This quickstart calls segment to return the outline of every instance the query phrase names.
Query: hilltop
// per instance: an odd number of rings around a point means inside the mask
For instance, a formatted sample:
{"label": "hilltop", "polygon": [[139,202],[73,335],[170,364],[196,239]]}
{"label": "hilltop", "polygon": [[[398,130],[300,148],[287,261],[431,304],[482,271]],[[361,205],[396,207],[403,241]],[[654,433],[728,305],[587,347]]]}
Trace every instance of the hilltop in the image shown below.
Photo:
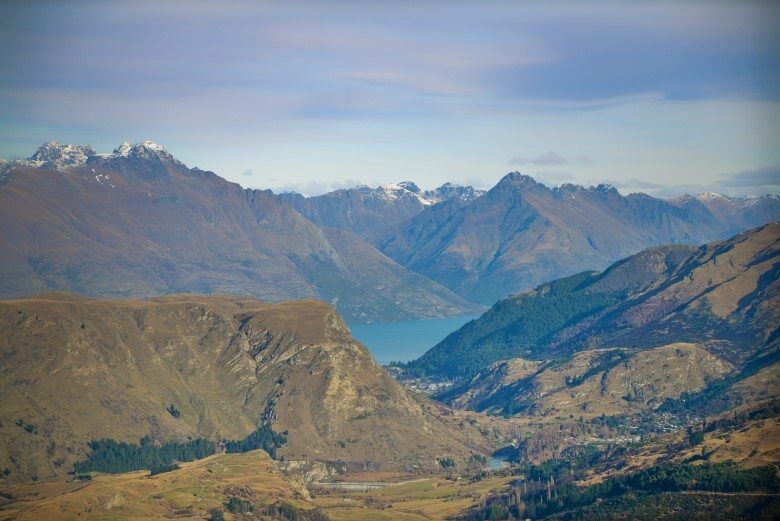
{"label": "hilltop", "polygon": [[366,348],[353,340],[346,325],[330,305],[314,301],[267,304],[248,298],[229,297],[175,296],[146,300],[96,300],[68,294],[50,294],[30,299],[0,302],[0,435],[0,468],[7,469],[3,481],[47,480],[64,474],[89,454],[89,440],[107,439],[136,444],[145,436],[156,445],[201,438],[210,442],[243,439],[263,425],[287,437],[275,453],[289,470],[319,477],[346,471],[391,469],[416,474],[438,469],[441,457],[464,462],[473,454],[486,453],[494,442],[465,413],[455,412],[410,393],[374,362]]}

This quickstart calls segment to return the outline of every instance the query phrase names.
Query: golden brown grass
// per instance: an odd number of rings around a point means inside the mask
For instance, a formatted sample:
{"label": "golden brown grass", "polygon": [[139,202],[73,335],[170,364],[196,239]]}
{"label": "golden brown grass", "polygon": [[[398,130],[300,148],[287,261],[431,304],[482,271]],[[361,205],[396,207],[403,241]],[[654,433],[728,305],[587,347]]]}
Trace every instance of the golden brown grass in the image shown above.
{"label": "golden brown grass", "polygon": [[389,486],[367,492],[333,492],[312,497],[301,483],[282,475],[264,452],[260,450],[242,454],[219,454],[191,463],[182,464],[179,470],[154,476],[145,471],[114,475],[101,475],[86,483],[58,482],[16,486],[6,491],[14,497],[14,502],[0,510],[0,520],[78,519],[95,520],[121,519],[128,520],[180,518],[205,519],[210,509],[220,507],[228,496],[239,491],[242,497],[248,497],[258,504],[267,504],[282,500],[304,509],[319,507],[333,520],[427,519],[442,519],[461,512],[508,482],[511,478],[495,477],[474,483],[467,481],[451,481],[441,477],[433,477]]}
{"label": "golden brown grass", "polygon": [[52,519],[121,519],[134,520],[177,517],[194,517],[205,518],[209,509],[219,507],[225,499],[225,490],[231,487],[248,487],[259,502],[270,502],[282,498],[304,508],[311,508],[304,500],[307,493],[301,485],[282,476],[265,452],[259,450],[241,454],[219,454],[195,462],[182,464],[179,470],[154,476],[145,471],[114,475],[97,476],[93,481],[81,484],[63,482],[17,486],[8,490],[17,500],[0,511],[0,519],[29,520]]}

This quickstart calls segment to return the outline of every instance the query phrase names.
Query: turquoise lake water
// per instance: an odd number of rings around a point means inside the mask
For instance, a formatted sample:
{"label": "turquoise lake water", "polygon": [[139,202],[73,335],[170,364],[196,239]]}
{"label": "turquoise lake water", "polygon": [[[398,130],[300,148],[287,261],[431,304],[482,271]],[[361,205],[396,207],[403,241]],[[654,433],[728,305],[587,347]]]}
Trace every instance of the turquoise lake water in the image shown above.
{"label": "turquoise lake water", "polygon": [[387,364],[393,361],[407,361],[417,358],[448,335],[475,317],[471,316],[465,316],[440,319],[386,323],[354,324],[349,325],[353,335],[357,340],[367,346],[377,361],[381,364]]}

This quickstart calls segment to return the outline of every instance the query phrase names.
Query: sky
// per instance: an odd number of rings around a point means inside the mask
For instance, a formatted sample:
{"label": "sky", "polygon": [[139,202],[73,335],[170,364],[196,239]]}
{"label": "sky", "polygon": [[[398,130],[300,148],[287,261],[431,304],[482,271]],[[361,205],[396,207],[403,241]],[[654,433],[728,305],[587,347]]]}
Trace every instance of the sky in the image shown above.
{"label": "sky", "polygon": [[373,185],[410,179],[426,189],[448,181],[488,188],[509,171],[522,171],[549,185],[611,183],[624,192],[642,191],[662,196],[711,190],[738,196],[780,191],[780,2],[410,2],[143,2],[81,1],[53,2],[5,0],[0,7],[0,157],[29,157],[42,142],[89,143],[100,152],[109,152],[123,142],[157,141],[188,165],[211,170],[246,187],[294,190],[311,195],[361,183]]}

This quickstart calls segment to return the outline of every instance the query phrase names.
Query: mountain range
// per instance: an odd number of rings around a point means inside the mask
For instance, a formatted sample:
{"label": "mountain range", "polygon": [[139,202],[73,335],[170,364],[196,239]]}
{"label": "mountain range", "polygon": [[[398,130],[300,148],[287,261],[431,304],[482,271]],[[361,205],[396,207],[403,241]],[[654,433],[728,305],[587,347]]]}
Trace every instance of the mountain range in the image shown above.
{"label": "mountain range", "polygon": [[511,172],[484,195],[469,202],[453,199],[428,208],[410,220],[386,230],[376,244],[381,251],[401,264],[439,282],[469,300],[489,305],[509,294],[529,289],[539,284],[588,269],[599,270],[620,259],[650,246],[676,243],[697,244],[728,237],[742,231],[780,218],[780,198],[771,195],[755,198],[732,198],[711,194],[666,200],[654,198],[644,194],[621,195],[615,188],[608,185],[587,188],[569,184],[550,188],[525,175]]}
{"label": "mountain range", "polygon": [[697,248],[681,245],[650,248],[614,264],[603,272],[588,271],[541,285],[534,289],[497,302],[488,312],[454,332],[409,366],[434,374],[461,375],[481,369],[496,361],[517,357],[540,360],[592,348],[647,347],[658,343],[689,342],[704,343],[718,355],[739,363],[777,342],[777,329],[780,318],[777,305],[780,244],[780,224],[772,223],[731,238]]}
{"label": "mountain range", "polygon": [[245,189],[210,172],[187,167],[153,141],[135,145],[123,144],[111,154],[93,155],[91,148],[47,143],[29,159],[6,164],[0,175],[0,295],[8,299],[53,290],[65,290],[99,296],[141,297],[178,292],[244,294],[272,301],[311,297],[333,303],[348,319],[362,321],[432,318],[471,313],[480,308],[434,282],[399,265],[350,232],[316,225],[269,191]]}
{"label": "mountain range", "polygon": [[[777,472],[780,228],[777,197],[733,198],[711,193],[664,200],[642,194],[622,195],[608,185],[547,187],[520,173],[510,173],[488,192],[448,184],[426,191],[409,181],[372,188],[361,186],[312,197],[243,188],[210,172],[187,166],[158,144],[148,141],[98,155],[90,146],[47,143],[28,159],[0,163],[0,298],[0,363],[0,518],[38,519],[47,517],[124,518],[420,519],[597,518],[676,518],[696,511],[704,518],[777,518]],[[345,322],[429,318],[482,312],[414,362],[380,367]]]}
{"label": "mountain range", "polygon": [[140,297],[181,292],[243,294],[271,301],[310,297],[330,302],[351,322],[392,321],[474,314],[506,296],[585,269],[600,270],[619,259],[653,245],[676,243],[700,245],[780,218],[780,198],[773,195],[751,198],[732,198],[712,193],[665,200],[642,194],[622,195],[606,184],[588,188],[569,184],[550,188],[514,171],[487,192],[449,183],[427,191],[408,181],[372,188],[361,186],[312,197],[243,188],[210,172],[186,166],[158,144],[148,141],[133,145],[125,142],[109,154],[98,154],[88,145],[43,144],[29,159],[0,163],[0,297],[15,298],[58,289],[106,297]]}
{"label": "mountain range", "polygon": [[435,204],[450,200],[469,202],[484,194],[484,190],[478,190],[468,186],[462,186],[446,183],[435,189],[423,191],[411,180],[373,188],[366,186],[338,190],[321,195],[308,198],[296,193],[283,193],[279,196],[289,203],[304,216],[317,224],[350,231],[369,241],[376,241],[387,227],[403,223]]}

